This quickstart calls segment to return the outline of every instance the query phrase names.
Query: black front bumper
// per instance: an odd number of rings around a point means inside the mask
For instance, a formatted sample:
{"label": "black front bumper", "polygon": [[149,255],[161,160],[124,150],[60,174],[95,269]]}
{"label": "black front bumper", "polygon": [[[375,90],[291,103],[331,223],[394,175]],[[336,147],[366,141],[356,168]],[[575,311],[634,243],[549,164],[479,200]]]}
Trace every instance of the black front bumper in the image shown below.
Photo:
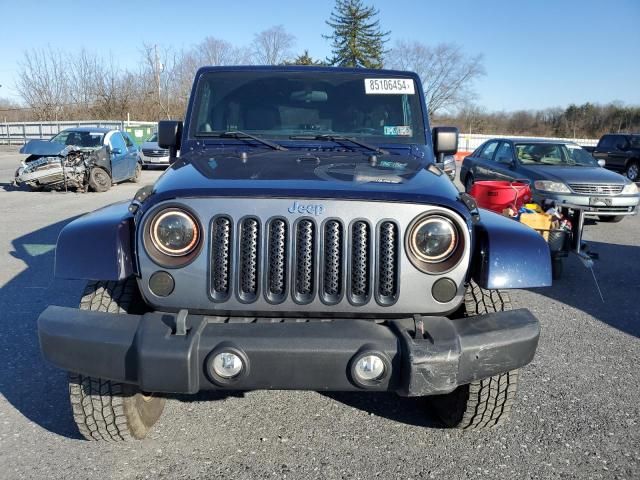
{"label": "black front bumper", "polygon": [[[366,320],[288,319],[186,316],[186,334],[176,334],[176,314],[156,312],[142,315],[114,314],[50,306],[38,318],[38,333],[44,357],[60,368],[85,375],[138,385],[143,391],[185,393],[216,389],[250,390],[259,389],[295,389],[325,391],[344,391],[353,390],[392,391],[409,396],[446,394],[458,386],[524,366],[533,359],[539,338],[539,323],[528,310],[517,310],[455,320],[428,316],[422,317],[424,336],[417,339],[414,319],[389,320],[383,323]],[[378,352],[387,362],[386,374],[382,380],[363,385],[353,379],[350,369],[355,357],[364,352]],[[225,349],[237,352],[246,360],[246,368],[236,380],[222,381],[209,373],[209,363],[213,355]]]}

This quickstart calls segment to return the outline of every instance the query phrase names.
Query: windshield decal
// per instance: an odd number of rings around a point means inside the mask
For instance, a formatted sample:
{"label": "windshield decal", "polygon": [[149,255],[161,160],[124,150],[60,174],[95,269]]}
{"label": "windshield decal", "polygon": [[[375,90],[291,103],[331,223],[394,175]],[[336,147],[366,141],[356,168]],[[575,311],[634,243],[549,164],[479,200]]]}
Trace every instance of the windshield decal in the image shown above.
{"label": "windshield decal", "polygon": [[365,94],[408,94],[412,95],[415,94],[414,79],[403,79],[393,78],[389,79],[377,78],[373,79],[369,78],[364,80],[365,84]]}
{"label": "windshield decal", "polygon": [[384,126],[384,136],[412,136],[412,130],[411,126]]}

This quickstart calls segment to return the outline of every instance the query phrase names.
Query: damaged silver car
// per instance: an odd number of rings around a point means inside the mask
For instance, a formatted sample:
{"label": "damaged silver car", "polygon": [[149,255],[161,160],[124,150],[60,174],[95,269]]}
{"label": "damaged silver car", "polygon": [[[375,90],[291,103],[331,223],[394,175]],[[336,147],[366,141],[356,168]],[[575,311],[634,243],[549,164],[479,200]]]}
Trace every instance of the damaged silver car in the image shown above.
{"label": "damaged silver car", "polygon": [[19,152],[28,155],[16,172],[15,185],[25,185],[33,190],[48,189],[66,190],[71,189],[86,191],[91,190],[101,192],[108,190],[112,184],[129,180],[136,182],[140,180],[141,166],[138,160],[138,148],[126,133],[105,128],[77,128],[64,130],[48,141],[40,140],[33,140],[24,145]]}

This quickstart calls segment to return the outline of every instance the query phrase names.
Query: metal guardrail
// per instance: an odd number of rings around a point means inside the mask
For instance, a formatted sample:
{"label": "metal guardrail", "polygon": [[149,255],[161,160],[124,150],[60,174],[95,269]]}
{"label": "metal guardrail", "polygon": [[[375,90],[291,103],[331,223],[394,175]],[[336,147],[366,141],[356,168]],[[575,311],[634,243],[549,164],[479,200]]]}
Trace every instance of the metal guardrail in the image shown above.
{"label": "metal guardrail", "polygon": [[[20,122],[0,123],[0,145],[21,145],[32,139],[48,139],[67,128],[80,127],[103,127],[123,130],[127,127],[144,126],[155,126],[157,122],[137,121],[99,120],[88,120],[82,121],[38,122]],[[488,134],[469,134],[461,133],[459,137],[458,149],[462,152],[469,152],[474,150],[485,141],[491,138],[501,138],[505,137],[516,138],[538,138],[547,140],[566,141],[571,141],[583,146],[596,146],[599,139],[582,139],[551,137],[542,137],[503,135],[499,134],[492,135]]]}
{"label": "metal guardrail", "polygon": [[494,134],[470,134],[460,133],[458,145],[458,150],[462,152],[470,152],[474,150],[487,140],[495,138],[533,139],[531,138],[546,140],[568,142],[573,142],[583,146],[596,146],[599,139],[572,138],[550,137],[521,136]]}
{"label": "metal guardrail", "polygon": [[157,122],[137,121],[99,120],[88,120],[84,121],[35,122],[16,122],[0,123],[0,145],[21,145],[32,139],[48,139],[65,129],[77,127],[101,127],[122,130],[128,127],[143,126],[155,126]]}

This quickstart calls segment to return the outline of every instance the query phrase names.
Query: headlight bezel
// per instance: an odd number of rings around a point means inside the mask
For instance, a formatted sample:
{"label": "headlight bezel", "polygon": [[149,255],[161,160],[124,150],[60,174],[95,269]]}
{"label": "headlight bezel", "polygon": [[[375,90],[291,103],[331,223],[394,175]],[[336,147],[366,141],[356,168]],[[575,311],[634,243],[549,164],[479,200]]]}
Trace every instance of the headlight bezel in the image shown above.
{"label": "headlight bezel", "polygon": [[565,194],[570,194],[573,192],[566,183],[557,181],[549,180],[536,180],[533,185],[536,190],[542,192],[548,193]]}
{"label": "headlight bezel", "polygon": [[[183,205],[175,204],[170,205],[164,205],[160,208],[152,212],[150,212],[143,225],[143,242],[145,251],[154,263],[164,268],[178,268],[186,266],[196,258],[202,249],[204,232],[202,225],[195,213]],[[192,222],[195,227],[196,232],[194,244],[183,252],[171,253],[167,250],[163,249],[159,242],[154,236],[154,231],[158,221],[172,212],[185,216]]]}
{"label": "headlight bezel", "polygon": [[[407,228],[405,236],[405,251],[412,264],[419,270],[424,273],[438,275],[451,271],[459,264],[463,256],[465,249],[465,237],[460,224],[452,216],[441,211],[435,211],[431,212],[427,212],[414,218]],[[425,255],[415,250],[418,250],[415,241],[418,230],[426,223],[438,219],[442,219],[445,223],[451,227],[455,235],[453,240],[451,249],[441,258],[428,260]]]}

